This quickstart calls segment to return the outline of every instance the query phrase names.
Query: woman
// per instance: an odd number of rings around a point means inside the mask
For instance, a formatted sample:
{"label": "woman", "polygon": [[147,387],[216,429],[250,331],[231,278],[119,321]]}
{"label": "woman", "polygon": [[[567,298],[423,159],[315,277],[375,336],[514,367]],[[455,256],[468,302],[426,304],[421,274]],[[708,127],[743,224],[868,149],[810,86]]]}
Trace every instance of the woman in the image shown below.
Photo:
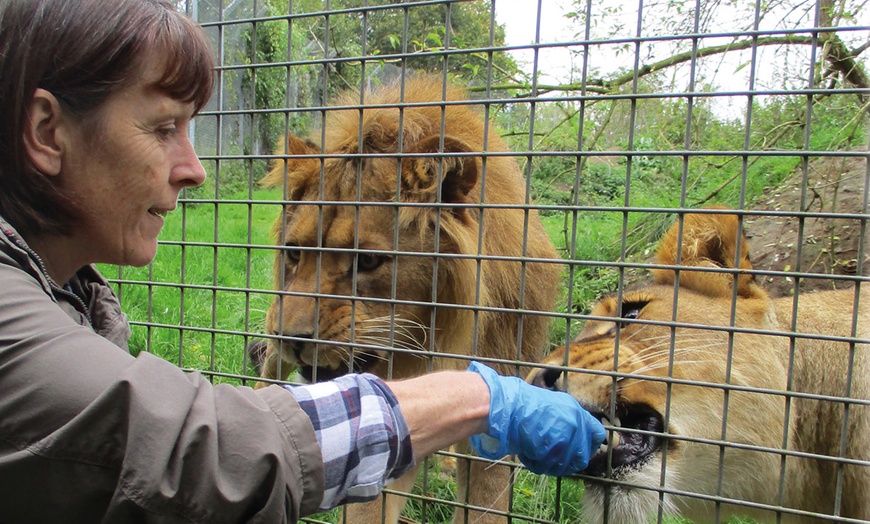
{"label": "woman", "polygon": [[289,521],[339,504],[373,498],[388,481],[401,475],[415,460],[470,435],[481,454],[491,459],[514,453],[534,471],[561,475],[582,469],[604,438],[603,426],[567,395],[538,389],[473,362],[469,372],[446,372],[388,384],[371,375],[350,375],[328,383],[293,388],[273,386],[261,390],[213,384],[144,352],[135,359],[125,351],[129,329],[115,296],[91,264],[99,262],[143,266],[153,259],[165,215],[174,209],[181,189],[201,184],[206,176],[187,135],[188,123],[212,95],[213,57],[203,30],[163,0],[1,0],[0,13],[0,103],[5,117],[0,124],[0,231],[0,480],[0,522],[200,522]]}

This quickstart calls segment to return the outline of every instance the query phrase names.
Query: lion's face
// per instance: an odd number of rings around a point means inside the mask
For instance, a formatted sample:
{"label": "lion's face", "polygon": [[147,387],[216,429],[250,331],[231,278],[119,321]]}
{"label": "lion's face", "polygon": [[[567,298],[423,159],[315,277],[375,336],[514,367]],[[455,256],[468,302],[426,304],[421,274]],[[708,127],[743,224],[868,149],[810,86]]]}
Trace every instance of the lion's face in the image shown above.
{"label": "lion's face", "polygon": [[[777,489],[777,484],[756,471],[776,471],[780,456],[757,448],[778,449],[783,443],[785,397],[768,392],[786,390],[788,341],[784,338],[729,330],[728,325],[748,330],[774,329],[771,301],[750,279],[742,279],[734,301],[730,286],[722,285],[723,274],[682,270],[676,303],[673,272],[658,275],[657,283],[635,291],[603,297],[594,308],[583,330],[567,348],[559,348],[542,362],[546,365],[570,367],[569,373],[555,368],[534,371],[528,379],[538,386],[567,391],[613,430],[610,443],[593,456],[586,474],[608,481],[587,483],[586,509],[593,522],[601,518],[606,503],[613,524],[645,522],[658,511],[662,481],[667,490],[752,497]],[[718,237],[695,245],[696,253],[683,253],[682,264],[689,267],[733,266],[733,249],[724,259],[715,257],[722,246]],[[705,502],[665,493],[662,497],[665,513],[704,514]],[[684,242],[691,244],[707,224],[695,224],[687,217]],[[753,474],[737,472],[754,463]],[[722,442],[755,448],[721,447]],[[720,470],[725,472],[725,486],[719,486]],[[767,392],[748,392],[745,388],[758,388]],[[669,265],[673,260],[659,259]]]}
{"label": "lion's face", "polygon": [[[285,209],[274,230],[279,249],[275,270],[278,295],[267,316],[266,331],[271,335],[261,377],[283,379],[298,366],[304,378],[322,380],[354,370],[371,372],[384,377],[409,377],[433,369],[456,369],[467,365],[466,360],[438,357],[443,354],[478,355],[491,358],[516,359],[518,352],[527,361],[538,361],[546,345],[548,317],[517,312],[518,308],[534,312],[550,311],[557,296],[559,265],[527,261],[558,258],[535,210],[528,210],[524,179],[514,158],[503,155],[508,149],[476,110],[465,103],[439,107],[431,102],[462,100],[465,93],[451,86],[445,96],[442,82],[423,75],[368,93],[363,110],[334,109],[328,112],[318,144],[290,135],[275,151],[286,158],[276,162],[262,183],[284,189]],[[358,92],[337,105],[358,104]]]}
{"label": "lion's face", "polygon": [[[352,371],[366,371],[386,374],[388,353],[377,348],[390,347],[411,357],[400,361],[423,362],[422,356],[432,348],[428,345],[432,323],[431,301],[450,302],[450,297],[438,296],[437,280],[432,276],[454,263],[448,259],[433,260],[431,253],[438,251],[450,253],[452,247],[447,237],[436,248],[434,228],[427,222],[432,216],[419,214],[396,199],[396,159],[378,159],[364,162],[330,159],[320,162],[296,162],[290,166],[293,183],[292,200],[275,230],[284,245],[276,261],[276,280],[286,293],[275,300],[268,313],[266,323],[267,333],[282,336],[269,342],[287,365],[296,368],[306,380],[327,380]],[[425,258],[414,253],[430,253]]]}
{"label": "lion's face", "polygon": [[[305,379],[327,380],[351,371],[373,371],[387,356],[377,347],[393,347],[411,351],[418,356],[426,350],[427,330],[427,307],[421,306],[432,294],[431,288],[433,270],[431,261],[413,257],[387,254],[392,251],[423,251],[423,245],[395,247],[392,234],[396,225],[378,209],[350,206],[299,206],[286,219],[286,247],[278,258],[278,278],[287,294],[274,302],[267,316],[267,331],[286,338],[270,341],[279,346],[287,364],[297,367]],[[321,222],[324,234],[321,248],[317,245],[316,216],[322,212],[324,217]],[[354,233],[362,222],[369,225]],[[420,278],[403,278],[410,274]]]}

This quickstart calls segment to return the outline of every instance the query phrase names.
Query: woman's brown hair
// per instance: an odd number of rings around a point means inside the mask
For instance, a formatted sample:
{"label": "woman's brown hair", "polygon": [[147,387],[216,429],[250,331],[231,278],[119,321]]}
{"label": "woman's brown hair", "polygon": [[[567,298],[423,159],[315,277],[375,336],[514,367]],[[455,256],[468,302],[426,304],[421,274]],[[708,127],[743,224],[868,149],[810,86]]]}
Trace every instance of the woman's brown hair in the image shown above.
{"label": "woman's brown hair", "polygon": [[194,105],[197,112],[206,104],[213,90],[214,56],[208,37],[200,27],[166,0],[0,0],[0,114],[0,214],[22,233],[42,234],[66,234],[77,217],[76,211],[50,178],[39,174],[24,150],[23,135],[28,118],[27,111],[37,87],[49,91],[58,99],[64,109],[81,118],[95,114],[108,97],[139,80],[145,59],[155,56],[162,60],[166,70],[156,86],[174,98]]}

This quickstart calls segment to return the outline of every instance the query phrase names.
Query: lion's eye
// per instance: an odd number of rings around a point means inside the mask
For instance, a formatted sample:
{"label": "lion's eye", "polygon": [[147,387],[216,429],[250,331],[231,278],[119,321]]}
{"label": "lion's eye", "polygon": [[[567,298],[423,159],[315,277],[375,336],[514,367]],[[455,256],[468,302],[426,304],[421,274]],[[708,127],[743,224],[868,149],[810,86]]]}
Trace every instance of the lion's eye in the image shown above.
{"label": "lion's eye", "polygon": [[292,243],[285,244],[284,255],[286,261],[293,264],[298,264],[301,258],[301,251],[296,244]]}
{"label": "lion's eye", "polygon": [[358,256],[358,270],[363,271],[373,271],[382,265],[385,261],[385,257],[373,254],[359,253]]}

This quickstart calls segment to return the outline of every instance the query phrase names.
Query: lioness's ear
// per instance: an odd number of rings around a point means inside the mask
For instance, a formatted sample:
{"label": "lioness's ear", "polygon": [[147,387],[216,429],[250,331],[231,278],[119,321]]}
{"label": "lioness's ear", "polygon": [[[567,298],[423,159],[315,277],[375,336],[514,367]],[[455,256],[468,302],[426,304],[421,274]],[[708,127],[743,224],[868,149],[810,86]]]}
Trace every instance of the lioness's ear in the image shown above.
{"label": "lioness's ear", "polygon": [[289,198],[294,194],[297,187],[304,182],[304,177],[294,177],[294,174],[306,171],[319,170],[321,160],[316,158],[292,158],[297,155],[319,155],[321,151],[317,145],[310,141],[301,139],[289,133],[285,139],[280,140],[275,149],[274,155],[291,155],[287,158],[275,159],[269,172],[259,183],[264,187],[277,187],[285,185],[285,198]]}
{"label": "lioness's ear", "polygon": [[442,154],[459,153],[468,153],[472,151],[466,143],[458,139],[448,136],[443,136],[443,150],[441,146],[441,136],[433,135],[418,142],[408,157],[402,158],[402,190],[407,199],[425,202],[435,202],[440,178],[440,202],[449,203],[461,203],[469,201],[467,196],[478,180],[478,158],[465,156],[446,156]]}
{"label": "lioness's ear", "polygon": [[[749,254],[748,239],[740,232],[738,216],[729,214],[703,214],[691,213],[684,216],[681,239],[679,235],[680,231],[680,223],[674,224],[663,238],[656,255],[656,262],[665,265],[677,265],[689,267],[752,269]],[[690,270],[680,270],[680,285],[711,296],[731,296],[734,279],[732,274],[709,272],[694,272]],[[737,277],[738,295],[749,298],[764,292],[755,284],[753,275],[741,274]],[[672,283],[675,278],[674,271],[667,269],[656,269],[652,271],[657,283]],[[678,263],[677,256],[678,250],[680,254]]]}

